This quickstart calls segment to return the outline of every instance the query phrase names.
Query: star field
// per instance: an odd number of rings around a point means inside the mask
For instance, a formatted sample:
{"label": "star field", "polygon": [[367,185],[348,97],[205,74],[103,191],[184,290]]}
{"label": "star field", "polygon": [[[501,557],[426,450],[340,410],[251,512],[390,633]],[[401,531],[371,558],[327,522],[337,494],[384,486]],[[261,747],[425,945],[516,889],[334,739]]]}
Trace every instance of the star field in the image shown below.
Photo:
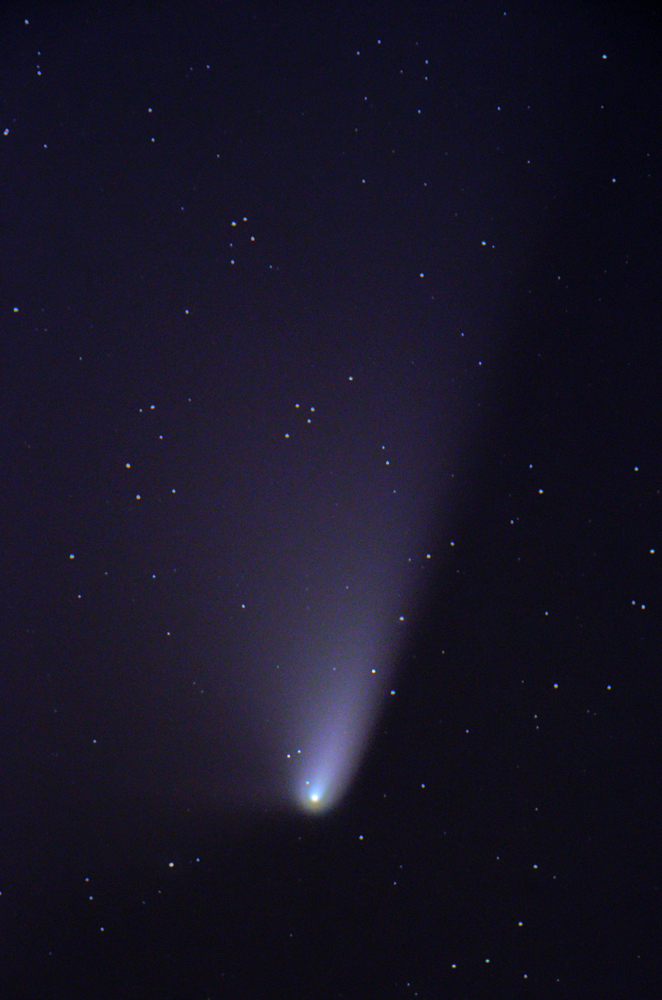
{"label": "star field", "polygon": [[8,998],[240,997],[645,996],[658,981],[657,776],[660,515],[658,286],[662,148],[657,123],[659,17],[652,6],[441,4],[191,6],[172,1],[158,6],[8,5],[2,16],[0,326],[3,348],[2,801],[0,912]]}

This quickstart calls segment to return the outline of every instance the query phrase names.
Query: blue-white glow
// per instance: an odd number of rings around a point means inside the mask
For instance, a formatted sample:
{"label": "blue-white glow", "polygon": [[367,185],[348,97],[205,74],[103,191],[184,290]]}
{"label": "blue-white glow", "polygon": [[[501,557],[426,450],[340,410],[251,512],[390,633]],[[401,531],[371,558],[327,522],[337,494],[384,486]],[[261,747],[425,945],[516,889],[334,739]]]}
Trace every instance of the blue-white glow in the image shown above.
{"label": "blue-white glow", "polygon": [[337,356],[329,357],[326,373],[305,385],[312,402],[306,409],[293,396],[289,412],[283,411],[283,431],[288,433],[287,445],[246,451],[246,468],[241,468],[241,508],[221,536],[225,575],[235,580],[236,604],[227,611],[227,655],[231,663],[220,684],[218,748],[220,799],[252,806],[326,814],[340,806],[354,783],[375,731],[378,717],[392,687],[395,670],[430,570],[430,528],[445,497],[439,482],[451,483],[445,452],[450,446],[440,443],[438,423],[445,414],[444,443],[458,417],[457,398],[438,370],[436,347],[424,379],[437,372],[433,404],[418,382],[418,369],[376,366],[369,378],[337,381]]}
{"label": "blue-white glow", "polygon": [[331,809],[339,804],[352,781],[360,764],[379,702],[379,687],[360,682],[354,677],[351,683],[343,686],[326,702],[320,700],[319,709],[321,717],[311,721],[301,739],[301,752],[294,761],[293,794],[300,808],[308,812],[321,813]]}

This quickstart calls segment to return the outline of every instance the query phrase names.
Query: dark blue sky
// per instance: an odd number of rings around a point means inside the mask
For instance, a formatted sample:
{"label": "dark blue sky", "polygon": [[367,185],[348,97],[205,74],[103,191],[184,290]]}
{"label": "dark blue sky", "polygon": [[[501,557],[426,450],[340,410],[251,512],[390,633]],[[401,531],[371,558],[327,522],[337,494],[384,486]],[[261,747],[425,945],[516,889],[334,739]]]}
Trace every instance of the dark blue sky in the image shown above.
{"label": "dark blue sky", "polygon": [[[2,522],[6,529],[2,581],[4,765],[0,922],[16,933],[9,960],[19,996],[147,996],[179,997],[516,995],[526,977],[540,996],[596,995],[599,967],[625,989],[652,958],[644,915],[653,884],[615,861],[651,847],[642,836],[648,733],[654,731],[659,551],[659,314],[660,138],[656,123],[655,15],[642,6],[630,20],[591,5],[475,4],[438,5],[251,5],[9,6],[2,15],[0,323],[3,358]],[[322,816],[299,815],[309,791],[331,808]]]}

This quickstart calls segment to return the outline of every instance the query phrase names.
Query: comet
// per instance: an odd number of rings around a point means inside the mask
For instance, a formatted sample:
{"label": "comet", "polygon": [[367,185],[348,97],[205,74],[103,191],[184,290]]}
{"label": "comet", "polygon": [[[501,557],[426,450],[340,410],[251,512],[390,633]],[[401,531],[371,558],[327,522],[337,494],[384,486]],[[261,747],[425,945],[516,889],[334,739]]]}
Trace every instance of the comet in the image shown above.
{"label": "comet", "polygon": [[377,688],[371,690],[370,686],[355,677],[338,688],[330,703],[319,705],[323,718],[310,723],[302,735],[302,753],[296,757],[292,794],[300,810],[309,813],[326,813],[339,806],[355,777],[372,731],[374,718],[378,708]]}

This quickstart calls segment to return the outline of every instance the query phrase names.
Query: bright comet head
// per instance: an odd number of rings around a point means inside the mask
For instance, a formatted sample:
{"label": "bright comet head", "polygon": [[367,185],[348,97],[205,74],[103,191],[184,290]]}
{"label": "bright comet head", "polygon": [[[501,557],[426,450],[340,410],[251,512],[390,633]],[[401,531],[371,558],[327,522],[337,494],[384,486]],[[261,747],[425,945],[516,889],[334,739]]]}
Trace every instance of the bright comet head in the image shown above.
{"label": "bright comet head", "polygon": [[305,781],[299,792],[298,798],[301,806],[308,812],[321,812],[331,804],[323,786],[319,783],[315,783],[310,781]]}

